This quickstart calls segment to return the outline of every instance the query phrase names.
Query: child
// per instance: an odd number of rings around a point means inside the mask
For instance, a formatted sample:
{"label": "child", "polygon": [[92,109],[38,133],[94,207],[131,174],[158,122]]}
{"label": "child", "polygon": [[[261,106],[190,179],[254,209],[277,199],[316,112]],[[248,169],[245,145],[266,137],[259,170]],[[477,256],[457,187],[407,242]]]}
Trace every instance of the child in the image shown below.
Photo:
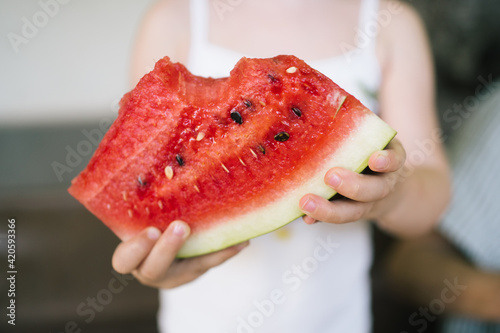
{"label": "child", "polygon": [[[165,55],[185,64],[194,74],[213,77],[226,76],[240,57],[270,57],[280,54],[294,54],[330,78],[359,99],[398,131],[398,136],[386,150],[374,153],[368,162],[373,174],[361,175],[339,168],[332,169],[325,176],[325,182],[348,199],[330,202],[313,195],[304,195],[299,204],[307,216],[276,232],[252,240],[252,245],[234,257],[248,242],[216,253],[185,260],[175,260],[175,254],[189,235],[189,226],[177,220],[162,234],[152,227],[117,247],[113,259],[113,267],[120,273],[131,273],[144,284],[161,288],[160,329],[169,332],[368,332],[370,328],[369,270],[371,261],[371,249],[368,219],[375,220],[380,227],[398,236],[408,237],[424,233],[432,228],[447,203],[449,195],[448,168],[439,139],[434,134],[438,127],[434,111],[433,79],[431,59],[421,23],[410,9],[399,3],[374,0],[293,0],[212,1],[206,0],[165,0],[156,4],[148,14],[141,29],[133,62],[133,83],[153,67],[154,62]],[[404,168],[405,150],[409,158]]]}

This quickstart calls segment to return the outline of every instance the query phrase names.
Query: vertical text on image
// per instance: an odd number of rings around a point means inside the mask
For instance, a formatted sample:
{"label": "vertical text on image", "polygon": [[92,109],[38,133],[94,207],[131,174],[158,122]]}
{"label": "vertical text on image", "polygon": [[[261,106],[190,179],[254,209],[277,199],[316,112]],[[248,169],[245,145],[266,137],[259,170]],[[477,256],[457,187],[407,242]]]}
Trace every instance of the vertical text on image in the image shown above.
{"label": "vertical text on image", "polygon": [[7,295],[8,303],[7,310],[8,324],[15,326],[16,322],[16,277],[17,273],[16,264],[16,220],[13,218],[7,220],[8,224],[7,225],[8,229],[7,234],[7,272],[6,270],[8,285]]}

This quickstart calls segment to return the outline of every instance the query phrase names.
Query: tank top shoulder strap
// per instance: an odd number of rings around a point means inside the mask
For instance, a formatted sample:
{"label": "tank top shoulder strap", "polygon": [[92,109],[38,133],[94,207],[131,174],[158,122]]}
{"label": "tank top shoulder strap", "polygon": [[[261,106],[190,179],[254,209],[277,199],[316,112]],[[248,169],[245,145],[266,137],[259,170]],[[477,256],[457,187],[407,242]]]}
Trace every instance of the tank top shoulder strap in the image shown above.
{"label": "tank top shoulder strap", "polygon": [[200,47],[208,43],[209,12],[209,5],[208,1],[204,0],[189,0],[190,4],[190,21],[191,39],[191,43],[192,51],[196,51]]}
{"label": "tank top shoulder strap", "polygon": [[376,44],[377,37],[378,31],[378,22],[379,0],[361,0],[360,12],[359,14],[358,33],[360,34],[357,39],[357,46],[361,48],[365,48],[368,46],[374,49]]}

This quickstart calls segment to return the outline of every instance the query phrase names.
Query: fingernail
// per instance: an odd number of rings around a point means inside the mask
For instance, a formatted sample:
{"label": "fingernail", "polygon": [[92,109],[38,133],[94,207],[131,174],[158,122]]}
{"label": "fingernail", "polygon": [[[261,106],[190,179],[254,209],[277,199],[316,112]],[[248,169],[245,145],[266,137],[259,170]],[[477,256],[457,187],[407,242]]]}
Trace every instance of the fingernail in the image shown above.
{"label": "fingernail", "polygon": [[177,236],[183,237],[186,235],[187,231],[186,227],[185,227],[184,223],[177,222],[173,222],[174,226],[173,227],[173,234]]}
{"label": "fingernail", "polygon": [[333,172],[332,173],[328,175],[327,181],[328,185],[329,185],[335,188],[340,186],[341,182],[341,178],[340,177],[337,173]]}
{"label": "fingernail", "polygon": [[154,227],[150,227],[147,232],[147,237],[151,240],[155,240],[159,239],[159,238],[161,234],[160,230]]}
{"label": "fingernail", "polygon": [[317,207],[317,205],[313,200],[309,199],[307,199],[305,203],[302,206],[302,210],[305,212],[311,212],[311,213],[315,211]]}
{"label": "fingernail", "polygon": [[389,162],[389,160],[387,156],[388,153],[385,151],[381,151],[375,160],[375,167],[379,169],[384,169],[388,166]]}

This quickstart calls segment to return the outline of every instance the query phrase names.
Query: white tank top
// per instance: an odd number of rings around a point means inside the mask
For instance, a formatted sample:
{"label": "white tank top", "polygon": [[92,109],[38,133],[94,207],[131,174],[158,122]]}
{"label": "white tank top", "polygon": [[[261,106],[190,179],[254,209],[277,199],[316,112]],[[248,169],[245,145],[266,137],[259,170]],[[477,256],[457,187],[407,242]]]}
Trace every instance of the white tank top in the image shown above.
{"label": "white tank top", "polygon": [[[371,327],[369,270],[371,262],[371,246],[369,226],[363,221],[341,225],[322,223],[307,225],[299,218],[280,230],[251,240],[250,246],[223,264],[212,269],[195,281],[174,289],[160,291],[159,327],[161,332],[176,333],[230,333],[276,332],[299,333],[309,332],[320,333],[368,333]],[[349,52],[332,58],[312,61],[303,58],[307,63],[329,77],[372,110],[377,111],[376,96],[380,82],[380,68],[376,57],[374,30],[378,8],[378,0],[362,0],[358,28],[370,37],[353,46],[345,45]],[[208,0],[191,0],[191,48],[187,67],[196,75],[219,77],[228,76],[235,63],[245,55],[208,43]]]}

